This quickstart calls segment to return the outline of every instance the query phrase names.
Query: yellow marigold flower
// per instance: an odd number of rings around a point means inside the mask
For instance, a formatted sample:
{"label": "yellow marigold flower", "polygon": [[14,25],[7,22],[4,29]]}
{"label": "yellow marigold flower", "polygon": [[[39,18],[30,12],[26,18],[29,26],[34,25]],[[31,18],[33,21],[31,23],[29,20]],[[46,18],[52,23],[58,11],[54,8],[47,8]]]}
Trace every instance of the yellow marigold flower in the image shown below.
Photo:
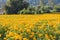
{"label": "yellow marigold flower", "polygon": [[57,37],[50,35],[50,36],[52,40]]}
{"label": "yellow marigold flower", "polygon": [[14,27],[15,30],[18,30],[18,27]]}
{"label": "yellow marigold flower", "polygon": [[19,36],[19,40],[22,40],[24,38],[20,37]]}
{"label": "yellow marigold flower", "polygon": [[20,35],[21,36],[23,36],[22,32]]}
{"label": "yellow marigold flower", "polygon": [[34,28],[34,24],[30,24],[29,28]]}
{"label": "yellow marigold flower", "polygon": [[56,33],[60,34],[60,31],[57,30]]}
{"label": "yellow marigold flower", "polygon": [[34,36],[33,40],[37,40]]}
{"label": "yellow marigold flower", "polygon": [[38,26],[38,29],[42,29],[42,27],[40,26]]}
{"label": "yellow marigold flower", "polygon": [[31,32],[31,29],[26,29],[26,32],[29,33]]}
{"label": "yellow marigold flower", "polygon": [[4,40],[7,40],[5,37]]}
{"label": "yellow marigold flower", "polygon": [[28,24],[24,25],[27,27],[30,25]]}
{"label": "yellow marigold flower", "polygon": [[20,28],[20,32],[23,32],[23,28]]}
{"label": "yellow marigold flower", "polygon": [[53,37],[56,38],[56,36]]}
{"label": "yellow marigold flower", "polygon": [[29,35],[29,38],[33,38],[33,35]]}
{"label": "yellow marigold flower", "polygon": [[50,39],[49,38],[48,34],[45,34],[46,39]]}
{"label": "yellow marigold flower", "polygon": [[45,29],[42,30],[46,31],[46,27]]}
{"label": "yellow marigold flower", "polygon": [[6,26],[6,24],[4,22],[2,26]]}
{"label": "yellow marigold flower", "polygon": [[0,34],[0,38],[2,35],[3,34]]}
{"label": "yellow marigold flower", "polygon": [[29,40],[27,38],[23,38],[23,40]]}
{"label": "yellow marigold flower", "polygon": [[32,38],[33,38],[33,37],[35,33],[33,32],[30,33],[32,34],[28,37]]}
{"label": "yellow marigold flower", "polygon": [[55,24],[54,26],[53,24],[53,28],[57,29],[57,25]]}
{"label": "yellow marigold flower", "polygon": [[21,37],[19,35],[15,35],[14,37],[15,39],[19,39]]}
{"label": "yellow marigold flower", "polygon": [[11,32],[7,35],[12,36],[14,36],[14,34],[15,33]]}
{"label": "yellow marigold flower", "polygon": [[38,34],[39,38],[40,37],[44,34]]}
{"label": "yellow marigold flower", "polygon": [[31,35],[34,35],[36,33],[32,32],[31,31]]}
{"label": "yellow marigold flower", "polygon": [[50,35],[51,38],[54,36]]}
{"label": "yellow marigold flower", "polygon": [[9,29],[13,29],[13,26],[12,26],[10,27],[9,28]]}
{"label": "yellow marigold flower", "polygon": [[22,40],[22,38],[23,34],[20,34],[19,37],[20,40]]}
{"label": "yellow marigold flower", "polygon": [[47,39],[50,40],[52,39]]}
{"label": "yellow marigold flower", "polygon": [[49,21],[48,24],[48,25],[52,26],[53,24],[53,23]]}
{"label": "yellow marigold flower", "polygon": [[9,33],[8,35],[7,33],[6,38],[10,37]]}

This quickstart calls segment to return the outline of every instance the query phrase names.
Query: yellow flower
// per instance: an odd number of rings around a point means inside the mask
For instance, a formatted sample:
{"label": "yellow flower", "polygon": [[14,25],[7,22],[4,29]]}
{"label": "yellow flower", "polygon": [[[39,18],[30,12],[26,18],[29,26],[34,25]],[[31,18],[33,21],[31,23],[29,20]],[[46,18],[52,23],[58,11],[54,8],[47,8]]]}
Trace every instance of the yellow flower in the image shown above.
{"label": "yellow flower", "polygon": [[50,35],[50,36],[52,40],[56,38],[55,36]]}
{"label": "yellow flower", "polygon": [[33,38],[33,37],[35,33],[33,32],[30,33],[32,34],[28,37],[32,38]]}
{"label": "yellow flower", "polygon": [[19,39],[20,40],[24,39],[20,36]]}
{"label": "yellow flower", "polygon": [[53,37],[51,34],[50,37]]}
{"label": "yellow flower", "polygon": [[27,38],[23,38],[23,40],[29,40]]}
{"label": "yellow flower", "polygon": [[2,35],[3,34],[0,34],[0,38]]}
{"label": "yellow flower", "polygon": [[40,37],[44,34],[38,34],[39,38]]}
{"label": "yellow flower", "polygon": [[20,35],[21,36],[23,36],[22,32]]}
{"label": "yellow flower", "polygon": [[8,37],[14,36],[14,33],[12,32],[8,32],[10,33],[5,36]]}
{"label": "yellow flower", "polygon": [[6,38],[10,37],[7,33]]}
{"label": "yellow flower", "polygon": [[54,26],[53,24],[53,28],[57,29],[57,25],[55,24]]}
{"label": "yellow flower", "polygon": [[14,30],[18,30],[18,26],[14,26]]}
{"label": "yellow flower", "polygon": [[45,38],[48,39],[49,39],[49,38],[48,34],[45,34]]}
{"label": "yellow flower", "polygon": [[33,38],[33,35],[29,35],[29,38]]}
{"label": "yellow flower", "polygon": [[20,28],[20,32],[23,32],[23,28]]}
{"label": "yellow flower", "polygon": [[4,40],[7,40],[5,37]]}
{"label": "yellow flower", "polygon": [[19,39],[21,37],[19,35],[15,35],[14,37],[15,39]]}
{"label": "yellow flower", "polygon": [[48,39],[46,40],[50,40],[52,39]]}
{"label": "yellow flower", "polygon": [[26,29],[27,34],[28,33],[31,33],[31,29]]}
{"label": "yellow flower", "polygon": [[37,40],[34,36],[33,40]]}
{"label": "yellow flower", "polygon": [[52,22],[51,23],[49,20],[48,25],[52,26],[53,25]]}
{"label": "yellow flower", "polygon": [[31,31],[31,35],[34,35],[36,33],[32,32]]}

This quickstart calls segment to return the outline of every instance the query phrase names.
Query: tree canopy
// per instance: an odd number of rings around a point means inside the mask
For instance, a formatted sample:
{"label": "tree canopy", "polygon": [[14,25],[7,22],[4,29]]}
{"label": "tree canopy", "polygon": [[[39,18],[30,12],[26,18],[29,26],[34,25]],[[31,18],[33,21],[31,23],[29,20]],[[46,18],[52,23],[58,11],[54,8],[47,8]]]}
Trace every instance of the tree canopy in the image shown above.
{"label": "tree canopy", "polygon": [[6,13],[11,14],[17,14],[17,12],[25,8],[26,10],[29,5],[29,3],[23,0],[10,0],[6,2],[8,3],[5,5],[5,9]]}

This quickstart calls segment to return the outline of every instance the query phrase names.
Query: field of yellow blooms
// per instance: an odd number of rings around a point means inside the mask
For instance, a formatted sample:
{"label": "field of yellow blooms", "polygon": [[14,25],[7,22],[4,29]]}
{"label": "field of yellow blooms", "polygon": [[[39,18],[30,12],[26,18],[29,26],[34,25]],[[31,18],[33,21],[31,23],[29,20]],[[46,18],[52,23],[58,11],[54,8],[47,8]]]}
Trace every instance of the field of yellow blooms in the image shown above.
{"label": "field of yellow blooms", "polygon": [[41,15],[0,15],[0,40],[60,40],[60,14],[43,14]]}

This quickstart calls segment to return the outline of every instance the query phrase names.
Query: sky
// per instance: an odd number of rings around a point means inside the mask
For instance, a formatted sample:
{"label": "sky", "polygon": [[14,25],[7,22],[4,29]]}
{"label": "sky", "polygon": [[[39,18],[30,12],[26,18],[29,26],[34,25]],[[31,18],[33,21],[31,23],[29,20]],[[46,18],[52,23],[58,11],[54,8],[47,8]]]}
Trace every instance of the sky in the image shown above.
{"label": "sky", "polygon": [[[31,5],[35,5],[39,4],[39,0],[37,1],[38,0],[29,0],[29,2]],[[54,0],[55,4],[59,4],[60,2],[60,0]],[[48,2],[48,0],[44,0],[45,2],[46,5]],[[36,4],[35,2],[36,1]]]}
{"label": "sky", "polygon": [[[0,3],[6,2],[6,0],[0,0]],[[53,0],[57,3],[60,3],[60,0]],[[31,2],[36,1],[38,0],[29,0]],[[44,0],[46,1],[48,0]]]}
{"label": "sky", "polygon": [[[29,3],[33,5],[35,5],[39,4],[39,1],[36,0],[29,0]],[[6,0],[0,0],[0,5],[3,4],[7,3],[6,2]],[[60,0],[54,0],[56,4],[60,3]],[[44,1],[47,3],[47,0]],[[34,2],[36,1],[36,3]]]}

